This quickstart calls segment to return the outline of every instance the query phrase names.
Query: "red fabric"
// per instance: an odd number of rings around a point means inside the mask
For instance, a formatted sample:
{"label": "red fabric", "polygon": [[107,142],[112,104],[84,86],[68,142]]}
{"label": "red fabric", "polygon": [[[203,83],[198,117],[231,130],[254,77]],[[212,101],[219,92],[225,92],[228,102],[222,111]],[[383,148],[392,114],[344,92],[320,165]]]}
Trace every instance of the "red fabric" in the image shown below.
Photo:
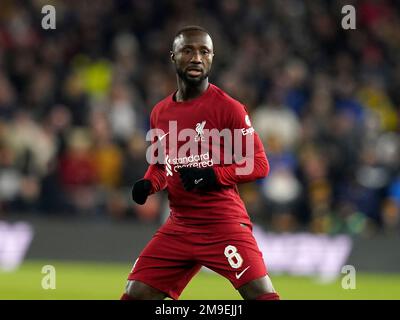
{"label": "red fabric", "polygon": [[[160,130],[158,136],[164,136],[165,150],[163,157],[168,155],[169,159],[168,165],[160,164],[150,165],[144,177],[151,181],[154,193],[167,187],[171,211],[171,216],[176,224],[207,227],[212,224],[237,223],[251,224],[247,211],[240,197],[236,184],[253,181],[268,175],[269,166],[262,143],[252,127],[245,107],[214,85],[210,84],[209,88],[200,97],[184,102],[175,102],[172,95],[158,103],[152,111],[150,120],[151,128]],[[227,149],[228,153],[232,152],[237,160],[244,155],[254,169],[245,174],[238,174],[236,169],[244,167],[237,162],[227,163],[225,156],[225,148],[229,148],[229,142],[220,137],[219,143],[198,142],[198,151],[197,156],[203,156],[201,160],[187,162],[190,156],[195,156],[189,152],[183,157],[175,155],[176,151],[170,142],[176,140],[170,127],[170,121],[176,121],[177,125],[176,131],[177,137],[185,128],[194,130],[204,123],[203,129],[209,130],[216,129],[220,132],[228,129],[233,138],[235,129],[238,137],[241,141],[241,151],[234,148]],[[220,190],[203,192],[197,191],[186,192],[183,187],[177,170],[181,165],[197,166],[212,166],[217,176],[217,180],[222,187]],[[178,141],[176,148],[180,150],[187,141]],[[247,146],[254,147],[250,152],[245,152]],[[221,163],[216,163],[219,158]],[[182,164],[182,158],[186,163]]]}
{"label": "red fabric", "polygon": [[141,281],[165,293],[173,299],[178,299],[182,291],[193,277],[199,270],[202,265],[207,267],[228,279],[236,289],[253,280],[265,276],[267,272],[262,255],[249,228],[237,224],[233,225],[226,224],[224,231],[205,234],[200,232],[202,228],[185,227],[179,226],[175,228],[171,226],[172,221],[168,221],[154,236],[140,255],[127,279]]}
{"label": "red fabric", "polygon": [[236,184],[250,182],[260,178],[266,177],[269,172],[269,163],[266,157],[264,152],[260,152],[248,161],[254,161],[254,167],[253,172],[249,175],[238,175],[236,172],[237,169],[243,167],[243,165],[234,164],[226,167],[217,167],[213,170],[216,172],[218,182],[225,186],[231,186]]}
{"label": "red fabric", "polygon": [[167,187],[166,174],[164,169],[164,165],[156,164],[149,166],[147,171],[145,174],[144,179],[147,179],[151,181],[152,187],[151,194],[155,193],[164,189]]}
{"label": "red fabric", "polygon": [[256,298],[256,300],[280,300],[280,298],[278,294],[276,293],[266,293],[268,294],[264,294]]}

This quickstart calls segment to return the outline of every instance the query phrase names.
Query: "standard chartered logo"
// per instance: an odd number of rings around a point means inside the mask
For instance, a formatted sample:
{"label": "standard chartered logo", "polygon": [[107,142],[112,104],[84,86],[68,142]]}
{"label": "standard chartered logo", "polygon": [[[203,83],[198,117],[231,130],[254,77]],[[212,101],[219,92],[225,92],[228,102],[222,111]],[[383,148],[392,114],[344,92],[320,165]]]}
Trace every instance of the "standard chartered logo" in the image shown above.
{"label": "standard chartered logo", "polygon": [[248,116],[244,118],[243,127],[231,130],[227,128],[220,130],[216,128],[209,129],[205,128],[208,123],[204,120],[199,122],[192,128],[186,128],[178,131],[177,121],[169,121],[167,132],[157,128],[149,130],[146,136],[146,140],[152,142],[146,152],[146,158],[149,164],[165,164],[166,176],[172,176],[179,168],[186,167],[206,168],[210,166],[224,164],[222,165],[238,164],[235,170],[237,175],[247,175],[253,173],[254,163],[254,130]]}
{"label": "standard chartered logo", "polygon": [[[198,155],[192,155],[184,157],[179,157],[171,159],[168,153],[165,158],[165,167],[167,176],[172,176],[173,172],[177,172],[181,168],[187,167],[204,168],[208,167],[213,166],[214,163],[210,156],[209,152]],[[172,165],[174,166],[172,170]]]}

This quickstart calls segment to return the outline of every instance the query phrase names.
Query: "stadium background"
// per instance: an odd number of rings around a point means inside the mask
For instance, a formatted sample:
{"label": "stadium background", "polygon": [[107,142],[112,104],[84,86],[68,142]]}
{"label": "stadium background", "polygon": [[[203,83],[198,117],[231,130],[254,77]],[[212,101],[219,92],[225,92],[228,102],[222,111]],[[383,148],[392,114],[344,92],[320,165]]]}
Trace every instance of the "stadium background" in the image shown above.
{"label": "stadium background", "polygon": [[[145,155],[149,113],[155,103],[175,90],[175,75],[169,61],[169,52],[174,32],[185,24],[198,24],[209,30],[213,38],[216,52],[210,80],[247,106],[254,126],[264,143],[271,167],[271,173],[267,179],[240,186],[240,191],[254,222],[265,231],[278,234],[347,235],[366,256],[353,261],[364,261],[360,276],[361,287],[349,293],[340,287],[340,281],[322,285],[308,278],[276,275],[275,286],[288,298],[377,298],[370,292],[381,292],[380,298],[400,298],[396,288],[400,282],[400,260],[397,246],[400,232],[400,139],[399,135],[400,87],[400,4],[396,1],[300,1],[296,0],[150,1],[22,1],[0,0],[0,221],[8,223],[25,222],[33,229],[32,245],[27,246],[26,259],[19,270],[0,272],[0,298],[118,298],[136,253],[169,213],[165,193],[150,197],[146,206],[135,206],[130,199],[131,185],[146,171]],[[187,290],[187,298],[212,298],[209,287],[218,288],[216,298],[236,298],[236,294],[226,281],[210,274],[201,274]],[[57,266],[59,280],[67,285],[52,292],[40,288],[41,268],[45,263]],[[68,238],[103,243],[111,242],[116,234],[124,234],[104,251],[91,257],[89,244],[83,255],[76,246],[68,251]],[[357,30],[343,30],[341,8],[347,4],[354,4],[357,16]],[[56,30],[41,29],[42,8],[46,3],[56,7]],[[0,253],[5,257],[5,223],[0,233]],[[84,225],[87,233],[80,238],[74,234],[74,226]],[[104,263],[80,264],[88,260],[99,260],[103,253]],[[57,242],[64,243],[65,251],[57,251]],[[120,252],[118,259],[111,253]]]}

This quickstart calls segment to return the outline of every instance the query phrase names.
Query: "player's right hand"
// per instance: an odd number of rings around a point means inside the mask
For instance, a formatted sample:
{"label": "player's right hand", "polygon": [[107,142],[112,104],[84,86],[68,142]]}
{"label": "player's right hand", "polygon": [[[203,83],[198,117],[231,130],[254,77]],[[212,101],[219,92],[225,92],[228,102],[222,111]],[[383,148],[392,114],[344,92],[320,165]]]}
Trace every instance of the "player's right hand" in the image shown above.
{"label": "player's right hand", "polygon": [[149,180],[145,179],[141,179],[136,182],[135,183],[132,189],[132,200],[141,205],[143,205],[146,201],[151,191],[151,183]]}

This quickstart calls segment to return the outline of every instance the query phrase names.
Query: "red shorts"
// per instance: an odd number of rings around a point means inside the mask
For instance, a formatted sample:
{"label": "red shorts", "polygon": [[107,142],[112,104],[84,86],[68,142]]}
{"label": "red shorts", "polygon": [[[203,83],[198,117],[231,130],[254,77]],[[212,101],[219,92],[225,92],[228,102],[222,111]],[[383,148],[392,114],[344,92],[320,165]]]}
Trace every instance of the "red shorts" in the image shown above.
{"label": "red shorts", "polygon": [[166,230],[162,227],[156,233],[140,255],[127,279],[130,280],[138,280],[165,293],[173,299],[178,299],[183,290],[195,274],[204,266],[214,271],[228,279],[236,289],[250,281],[265,276],[267,272],[262,255],[258,247],[252,232],[248,226],[236,224],[225,226],[224,232],[212,233],[199,233],[171,230]]}

